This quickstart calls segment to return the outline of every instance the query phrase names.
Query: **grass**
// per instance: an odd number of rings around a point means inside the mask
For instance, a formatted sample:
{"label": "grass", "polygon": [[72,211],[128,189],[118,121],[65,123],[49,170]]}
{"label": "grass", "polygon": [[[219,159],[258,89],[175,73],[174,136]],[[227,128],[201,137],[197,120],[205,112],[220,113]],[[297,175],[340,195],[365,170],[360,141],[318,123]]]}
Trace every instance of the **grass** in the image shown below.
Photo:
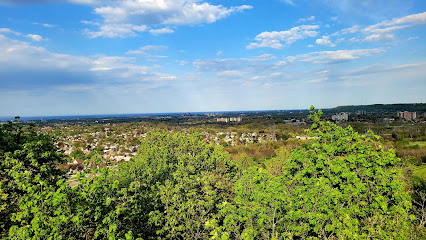
{"label": "grass", "polygon": [[426,179],[426,164],[424,164],[420,166],[414,166],[412,167],[413,171],[413,175],[416,176],[420,177],[424,179]]}
{"label": "grass", "polygon": [[417,145],[421,148],[425,148],[426,146],[426,141],[417,141],[413,142],[410,142],[409,141],[408,146],[413,146]]}

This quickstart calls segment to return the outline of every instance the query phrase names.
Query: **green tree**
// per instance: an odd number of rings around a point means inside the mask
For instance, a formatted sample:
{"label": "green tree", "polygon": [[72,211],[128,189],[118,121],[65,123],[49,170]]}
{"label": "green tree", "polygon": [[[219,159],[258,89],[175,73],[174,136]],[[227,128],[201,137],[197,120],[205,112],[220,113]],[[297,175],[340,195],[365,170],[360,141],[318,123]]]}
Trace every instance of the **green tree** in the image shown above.
{"label": "green tree", "polygon": [[283,180],[284,184],[288,186],[289,194],[292,203],[286,214],[288,228],[296,237],[326,239],[334,238],[343,239],[349,238],[360,239],[406,239],[410,237],[408,232],[410,221],[409,212],[411,208],[410,198],[405,191],[400,172],[394,165],[399,161],[393,150],[386,151],[379,142],[379,137],[370,132],[366,135],[361,135],[354,131],[351,127],[343,128],[332,123],[320,120],[321,110],[317,112],[311,107],[312,128],[308,133],[314,137],[311,143],[298,150],[292,152],[290,161],[286,167]]}
{"label": "green tree", "polygon": [[63,172],[56,167],[58,163],[63,163],[61,152],[60,154],[54,145],[54,139],[48,135],[38,134],[34,131],[33,126],[23,129],[19,124],[10,122],[0,126],[0,214],[0,237],[4,237],[9,229],[13,225],[12,216],[20,211],[20,207],[25,201],[27,195],[34,191],[41,191],[45,188],[56,185],[56,181],[62,177]]}
{"label": "green tree", "polygon": [[[171,134],[165,131],[152,131],[142,143],[138,155],[134,161],[120,168],[119,173],[123,173],[119,177],[123,186],[134,186],[138,188],[137,193],[129,213],[128,225],[138,219],[141,224],[151,223],[140,229],[155,231],[160,238],[181,238],[186,239],[207,238],[209,232],[204,225],[207,221],[218,217],[218,205],[230,198],[233,182],[238,170],[229,155],[214,145],[204,143],[202,135],[195,133],[187,135],[180,133]],[[138,237],[142,232],[135,233]]]}
{"label": "green tree", "polygon": [[281,239],[289,236],[285,227],[285,213],[288,203],[289,196],[285,185],[283,185],[279,178],[272,175],[265,170],[257,167],[253,167],[243,172],[241,177],[234,186],[235,198],[230,201],[226,201],[222,203],[220,212],[223,217],[221,225],[214,219],[206,223],[208,227],[215,227],[212,232],[213,240],[221,235],[221,239]]}

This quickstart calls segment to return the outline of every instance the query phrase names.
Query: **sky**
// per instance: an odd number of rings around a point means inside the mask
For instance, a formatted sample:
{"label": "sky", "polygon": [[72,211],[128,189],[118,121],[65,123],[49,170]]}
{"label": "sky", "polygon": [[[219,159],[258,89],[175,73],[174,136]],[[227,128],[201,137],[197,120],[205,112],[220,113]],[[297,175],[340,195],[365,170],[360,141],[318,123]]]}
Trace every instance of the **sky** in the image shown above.
{"label": "sky", "polygon": [[306,109],[313,105],[320,108],[329,108],[344,105],[358,105],[384,103],[426,103],[426,0],[229,0],[225,1],[183,0],[0,0],[0,116],[42,116],[137,113],[230,111],[255,110]]}

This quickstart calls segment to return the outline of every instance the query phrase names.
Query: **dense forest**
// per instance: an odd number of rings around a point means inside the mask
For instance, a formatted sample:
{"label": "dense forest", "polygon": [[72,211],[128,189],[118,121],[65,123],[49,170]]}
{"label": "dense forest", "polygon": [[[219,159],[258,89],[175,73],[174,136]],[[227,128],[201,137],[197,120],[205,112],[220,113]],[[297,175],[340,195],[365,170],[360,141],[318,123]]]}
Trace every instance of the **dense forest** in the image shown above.
{"label": "dense forest", "polygon": [[88,174],[78,173],[78,185],[71,187],[64,173],[57,167],[64,162],[64,156],[55,148],[53,136],[35,132],[32,127],[24,127],[11,122],[0,126],[0,238],[9,239],[426,239],[426,180],[413,176],[393,149],[383,145],[380,137],[371,131],[360,134],[350,126],[342,127],[330,122],[321,120],[321,112],[311,108],[310,118],[313,123],[306,133],[310,140],[293,150],[283,147],[276,150],[276,154],[259,164],[245,153],[232,157],[232,150],[219,145],[205,142],[202,133],[195,131],[188,133],[155,130],[148,133],[145,140],[141,141],[137,156],[131,161],[107,168],[100,169]]}

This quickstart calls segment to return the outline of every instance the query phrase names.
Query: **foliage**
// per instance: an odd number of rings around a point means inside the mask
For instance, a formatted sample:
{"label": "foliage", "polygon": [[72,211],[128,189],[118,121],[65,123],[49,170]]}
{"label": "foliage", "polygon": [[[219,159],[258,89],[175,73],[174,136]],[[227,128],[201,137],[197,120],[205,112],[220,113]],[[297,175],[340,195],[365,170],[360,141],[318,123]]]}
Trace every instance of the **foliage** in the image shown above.
{"label": "foliage", "polygon": [[145,212],[149,213],[149,221],[156,230],[157,235],[167,238],[205,238],[209,232],[204,228],[204,223],[211,218],[216,218],[218,213],[217,205],[227,199],[231,193],[231,187],[237,172],[236,165],[230,160],[230,156],[213,145],[204,144],[202,134],[191,134],[187,136],[181,133],[170,134],[164,131],[155,131],[150,133],[142,143],[138,157],[119,172],[124,173],[120,176],[122,184],[139,185],[142,191],[141,198],[145,198],[144,203]]}
{"label": "foliage", "polygon": [[58,152],[54,145],[54,139],[48,135],[38,134],[34,131],[33,126],[24,129],[16,123],[9,122],[0,126],[0,224],[0,237],[6,236],[8,228],[12,225],[12,216],[20,211],[20,208],[27,197],[35,192],[42,192],[46,188],[56,185],[56,181],[62,177],[62,170],[57,169],[56,164],[63,162],[62,155]]}
{"label": "foliage", "polygon": [[279,178],[273,176],[263,169],[252,167],[243,173],[241,177],[235,184],[234,189],[236,196],[231,202],[224,202],[221,206],[221,213],[224,219],[221,227],[214,221],[209,221],[207,226],[214,226],[215,228],[212,233],[213,239],[217,236],[221,235],[223,239],[277,239],[290,236],[286,231],[285,224],[283,224],[285,220],[285,210],[290,198],[285,186],[281,182]]}
{"label": "foliage", "polygon": [[315,112],[312,106],[310,116],[314,121],[310,134],[315,138],[310,145],[305,145],[303,149],[292,152],[291,159],[285,171],[284,183],[288,186],[292,204],[287,213],[288,228],[296,236],[304,238],[318,238],[322,239],[339,238],[371,239],[384,238],[404,239],[408,238],[408,227],[410,220],[409,212],[411,207],[409,196],[404,190],[404,186],[400,178],[400,172],[393,166],[399,161],[393,150],[385,151],[382,145],[378,143],[379,137],[370,132],[369,135],[361,135],[353,131],[352,127],[343,128],[329,122],[320,121],[321,111]]}

